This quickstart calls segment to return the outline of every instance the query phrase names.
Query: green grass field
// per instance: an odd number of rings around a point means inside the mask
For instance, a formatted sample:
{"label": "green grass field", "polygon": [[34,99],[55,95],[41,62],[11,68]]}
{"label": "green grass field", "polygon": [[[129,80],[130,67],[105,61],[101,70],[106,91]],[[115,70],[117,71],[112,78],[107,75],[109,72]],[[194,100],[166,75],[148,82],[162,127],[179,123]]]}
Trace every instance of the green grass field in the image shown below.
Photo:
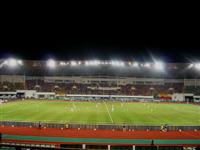
{"label": "green grass field", "polygon": [[125,124],[144,125],[159,125],[163,124],[176,125],[200,125],[200,106],[196,105],[188,104],[174,104],[152,103],[131,103],[109,102],[77,102],[53,101],[26,100],[22,101],[17,101],[8,103],[0,104],[0,120],[15,121],[27,121],[36,122],[40,121],[44,122],[63,123],[71,123],[94,124],[120,124],[127,123]]}

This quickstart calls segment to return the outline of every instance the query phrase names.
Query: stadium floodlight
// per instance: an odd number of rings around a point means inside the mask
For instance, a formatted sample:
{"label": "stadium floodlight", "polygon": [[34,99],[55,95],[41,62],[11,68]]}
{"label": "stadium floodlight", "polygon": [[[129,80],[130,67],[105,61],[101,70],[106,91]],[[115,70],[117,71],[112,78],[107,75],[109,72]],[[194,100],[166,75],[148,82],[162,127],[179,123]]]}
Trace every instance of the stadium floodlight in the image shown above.
{"label": "stadium floodlight", "polygon": [[85,61],[85,65],[88,66],[89,65],[89,61]]}
{"label": "stadium floodlight", "polygon": [[72,66],[77,66],[77,62],[75,61],[71,61],[70,64]]}
{"label": "stadium floodlight", "polygon": [[92,65],[93,65],[97,66],[100,65],[100,61],[98,60],[94,60],[93,62],[92,60]]}
{"label": "stadium floodlight", "polygon": [[12,58],[7,59],[4,63],[5,64],[12,68],[17,67],[18,63],[16,59]]}
{"label": "stadium floodlight", "polygon": [[19,65],[23,65],[23,64],[22,60],[17,60],[17,62]]}
{"label": "stadium floodlight", "polygon": [[132,65],[135,67],[138,67],[139,65],[139,63],[138,62],[134,62]]}
{"label": "stadium floodlight", "polygon": [[150,67],[150,63],[145,63],[144,66],[145,67],[149,68]]}
{"label": "stadium floodlight", "polygon": [[78,61],[78,65],[81,65],[82,62],[80,61]]}
{"label": "stadium floodlight", "polygon": [[6,60],[1,64],[3,65],[7,65],[8,64],[8,60]]}
{"label": "stadium floodlight", "polygon": [[154,68],[157,70],[163,70],[164,68],[164,64],[162,62],[158,61],[154,63]]}
{"label": "stadium floodlight", "polygon": [[20,60],[13,58],[9,58],[7,59],[3,62],[1,66],[4,66],[5,65],[11,68],[14,68],[20,65],[24,65],[23,64],[22,60]]}
{"label": "stadium floodlight", "polygon": [[85,64],[87,66],[97,66],[101,64],[102,63],[98,60],[89,60],[91,61],[86,61]]}
{"label": "stadium floodlight", "polygon": [[111,65],[116,66],[124,66],[124,62],[120,61],[114,61],[116,60],[112,61],[111,60]]}
{"label": "stadium floodlight", "polygon": [[193,63],[189,65],[188,68],[190,68],[194,67],[194,64]]}
{"label": "stadium floodlight", "polygon": [[138,62],[128,62],[129,66],[138,67],[139,66]]}
{"label": "stadium floodlight", "polygon": [[111,63],[114,67],[115,66],[119,64],[118,61],[111,61]]}
{"label": "stadium floodlight", "polygon": [[195,66],[196,69],[200,69],[200,63],[196,63]]}
{"label": "stadium floodlight", "polygon": [[124,62],[120,62],[120,66],[124,66]]}
{"label": "stadium floodlight", "polygon": [[52,69],[56,67],[56,61],[52,59],[48,59],[50,60],[47,60],[47,67],[52,68]]}
{"label": "stadium floodlight", "polygon": [[62,66],[65,66],[67,64],[64,62],[60,62],[61,67]]}

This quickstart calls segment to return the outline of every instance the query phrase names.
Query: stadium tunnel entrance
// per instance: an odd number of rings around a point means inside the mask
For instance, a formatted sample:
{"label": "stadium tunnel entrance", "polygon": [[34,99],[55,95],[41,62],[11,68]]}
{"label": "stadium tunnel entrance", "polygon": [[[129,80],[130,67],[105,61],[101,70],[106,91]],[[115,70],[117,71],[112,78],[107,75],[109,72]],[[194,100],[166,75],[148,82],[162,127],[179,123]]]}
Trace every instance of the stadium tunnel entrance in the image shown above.
{"label": "stadium tunnel entrance", "polygon": [[25,98],[25,93],[21,92],[17,92],[16,97],[20,99]]}
{"label": "stadium tunnel entrance", "polygon": [[192,96],[185,96],[185,101],[191,103],[195,102],[194,101],[194,97]]}

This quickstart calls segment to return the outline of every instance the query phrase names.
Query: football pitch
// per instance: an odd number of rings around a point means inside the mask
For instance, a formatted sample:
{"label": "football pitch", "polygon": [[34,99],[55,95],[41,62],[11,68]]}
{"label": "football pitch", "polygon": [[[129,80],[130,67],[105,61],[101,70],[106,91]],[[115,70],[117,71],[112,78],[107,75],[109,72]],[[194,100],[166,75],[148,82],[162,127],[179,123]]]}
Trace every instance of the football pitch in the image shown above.
{"label": "football pitch", "polygon": [[0,121],[14,121],[40,122],[54,123],[69,123],[92,124],[119,124],[142,125],[160,125],[164,124],[175,125],[200,125],[200,106],[198,105],[187,104],[163,103],[147,103],[137,102],[133,103],[117,102],[105,102],[107,101],[99,102],[77,102],[67,101],[28,100],[18,101],[0,104]]}

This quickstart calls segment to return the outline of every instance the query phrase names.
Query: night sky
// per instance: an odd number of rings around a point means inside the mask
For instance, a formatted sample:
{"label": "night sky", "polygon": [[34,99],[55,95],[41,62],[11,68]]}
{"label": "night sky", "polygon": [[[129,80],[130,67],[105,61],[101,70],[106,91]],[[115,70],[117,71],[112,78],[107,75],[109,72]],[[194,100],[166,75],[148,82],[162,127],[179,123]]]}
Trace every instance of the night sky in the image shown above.
{"label": "night sky", "polygon": [[12,19],[6,16],[3,25],[0,30],[0,57],[3,58],[14,56],[24,59],[36,59],[45,60],[50,57],[60,60],[83,59],[114,59],[127,60],[150,61],[154,58],[168,62],[188,62],[200,60],[200,41],[198,21],[194,18],[189,17],[190,21],[184,16],[176,16],[172,18],[164,16],[155,18],[149,17],[144,18],[140,16],[136,18],[132,16],[125,17],[111,16],[104,17],[98,16],[87,18],[74,16],[73,14],[70,18],[66,16],[64,17],[56,17],[52,18],[47,16],[33,17],[34,15],[26,17],[12,16]]}

